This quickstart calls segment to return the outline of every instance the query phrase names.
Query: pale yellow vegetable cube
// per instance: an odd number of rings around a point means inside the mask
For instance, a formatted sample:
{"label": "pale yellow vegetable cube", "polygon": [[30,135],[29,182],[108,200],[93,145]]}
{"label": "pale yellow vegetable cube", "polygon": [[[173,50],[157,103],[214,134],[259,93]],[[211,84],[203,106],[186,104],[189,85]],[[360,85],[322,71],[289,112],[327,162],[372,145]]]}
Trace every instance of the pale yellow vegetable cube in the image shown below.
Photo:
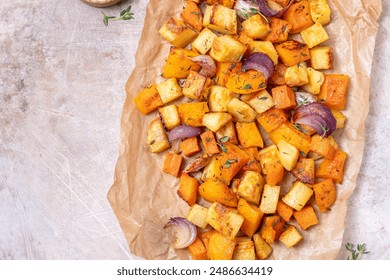
{"label": "pale yellow vegetable cube", "polygon": [[183,48],[185,47],[196,38],[198,34],[193,30],[186,25],[182,20],[171,17],[162,25],[159,31],[160,35],[174,46],[179,48]]}
{"label": "pale yellow vegetable cube", "polygon": [[255,244],[256,256],[257,254],[258,259],[263,260],[267,258],[271,254],[273,250],[271,246],[262,238],[260,234],[257,233],[253,235],[253,240]]}
{"label": "pale yellow vegetable cube", "polygon": [[181,124],[181,120],[179,115],[178,110],[176,105],[168,105],[170,106],[166,106],[159,109],[159,114],[161,118],[163,123],[167,130],[170,130],[177,126]]}
{"label": "pale yellow vegetable cube", "polygon": [[327,2],[327,0],[309,0],[309,5],[311,17],[314,22],[318,22],[322,24],[323,25],[325,25],[329,23],[331,19],[331,10]]}
{"label": "pale yellow vegetable cube", "polygon": [[255,260],[256,258],[254,242],[249,238],[249,240],[243,240],[240,238],[236,238],[236,246],[233,253],[233,260]]}
{"label": "pale yellow vegetable cube", "polygon": [[284,168],[290,171],[294,168],[298,160],[299,156],[299,150],[294,146],[282,139],[277,144],[278,152],[278,156],[280,161]]}
{"label": "pale yellow vegetable cube", "polygon": [[296,181],[286,195],[282,197],[283,202],[284,202],[291,207],[298,211],[302,209],[313,194],[313,190],[309,187],[303,183],[299,181]]}
{"label": "pale yellow vegetable cube", "polygon": [[176,78],[170,78],[157,85],[157,90],[161,99],[164,104],[168,103],[182,96],[182,91],[180,86]]}
{"label": "pale yellow vegetable cube", "polygon": [[344,128],[346,119],[345,115],[341,112],[342,111],[332,109],[331,111],[336,120],[336,128]]}
{"label": "pale yellow vegetable cube", "polygon": [[203,100],[207,99],[210,91],[210,87],[212,86],[212,82],[210,78],[195,71],[191,70],[183,86],[182,93],[187,97],[191,99]]}
{"label": "pale yellow vegetable cube", "polygon": [[162,123],[160,119],[156,118],[156,119],[152,120],[149,126],[147,142],[149,146],[149,150],[153,153],[158,153],[166,150],[170,148],[170,144],[168,140],[167,136]]}
{"label": "pale yellow vegetable cube", "polygon": [[251,41],[249,45],[251,49],[251,53],[256,52],[261,52],[267,54],[273,62],[275,66],[278,62],[278,60],[279,56],[272,42],[268,41]]}
{"label": "pale yellow vegetable cube", "polygon": [[310,53],[311,59],[310,57],[311,66],[313,69],[320,70],[328,70],[333,69],[333,62],[334,60],[333,55],[332,48],[327,46],[318,46],[311,49],[310,48]]}
{"label": "pale yellow vegetable cube", "polygon": [[298,230],[292,225],[291,225],[284,231],[283,231],[279,238],[280,241],[288,247],[292,247],[296,245],[302,240],[302,236]]}
{"label": "pale yellow vegetable cube", "polygon": [[205,54],[211,49],[211,47],[213,42],[217,35],[209,29],[208,28],[204,28],[199,34],[192,44],[193,49],[195,49],[200,52],[198,53]]}
{"label": "pale yellow vegetable cube", "polygon": [[293,66],[287,67],[285,71],[285,79],[286,85],[291,86],[289,87],[300,86],[307,84],[309,82],[308,75],[307,66],[305,62],[301,62]]}
{"label": "pale yellow vegetable cube", "polygon": [[261,195],[265,182],[264,178],[257,172],[253,171],[246,171],[240,182],[238,186],[237,193],[240,196],[244,198],[249,202],[256,203],[254,204],[259,204]]}
{"label": "pale yellow vegetable cube", "polygon": [[224,137],[228,137],[229,138],[229,142],[233,144],[238,144],[237,132],[236,131],[235,126],[232,121],[230,122],[218,130],[216,133],[217,138],[220,139]]}
{"label": "pale yellow vegetable cube", "polygon": [[303,40],[308,46],[310,48],[312,48],[328,40],[329,38],[328,34],[324,28],[321,24],[321,23],[318,22],[304,30],[300,33]]}
{"label": "pale yellow vegetable cube", "polygon": [[228,103],[227,108],[228,112],[233,116],[233,120],[237,122],[252,122],[256,118],[257,114],[249,105],[237,98],[234,98]]}
{"label": "pale yellow vegetable cube", "polygon": [[235,94],[231,92],[226,88],[221,86],[215,85],[211,87],[209,97],[209,107],[211,112],[226,112],[227,110],[227,105],[235,96]]}
{"label": "pale yellow vegetable cube", "polygon": [[302,86],[302,89],[312,94],[319,94],[320,92],[321,87],[324,82],[325,78],[325,74],[319,71],[317,71],[310,67],[307,68],[308,78],[309,82],[306,84]]}
{"label": "pale yellow vegetable cube", "polygon": [[221,172],[220,170],[221,166],[220,157],[218,156],[213,156],[210,161],[204,168],[201,176],[201,180],[204,181],[207,179],[214,179],[219,178]]}
{"label": "pale yellow vegetable cube", "polygon": [[260,210],[264,213],[268,214],[272,214],[276,213],[277,205],[279,198],[281,186],[273,186],[266,184],[265,184],[261,199],[260,208]]}
{"label": "pale yellow vegetable cube", "polygon": [[206,8],[203,19],[203,26],[216,31],[222,34],[237,34],[237,18],[236,11],[222,5],[216,4],[218,5],[207,5]]}
{"label": "pale yellow vegetable cube", "polygon": [[186,217],[187,220],[191,222],[195,225],[201,228],[206,228],[208,224],[207,220],[208,208],[202,206],[198,204],[193,204],[195,205],[192,205]]}
{"label": "pale yellow vegetable cube", "polygon": [[262,91],[256,93],[244,95],[242,95],[240,99],[251,106],[258,114],[260,114],[266,111],[271,108],[275,105],[273,98],[267,91],[268,90],[260,90]]}
{"label": "pale yellow vegetable cube", "polygon": [[228,113],[222,112],[213,112],[209,113],[206,113],[203,117],[202,122],[203,126],[207,127],[209,129],[214,132],[216,132],[222,127],[232,120],[232,116]]}
{"label": "pale yellow vegetable cube", "polygon": [[243,22],[242,23],[242,27],[250,37],[257,39],[264,39],[271,32],[271,28],[269,24],[265,18],[259,14],[255,14],[248,19]]}
{"label": "pale yellow vegetable cube", "polygon": [[218,37],[214,39],[209,55],[215,60],[219,62],[238,62],[242,57],[247,49],[245,45],[240,42],[229,35],[223,35],[225,36]]}

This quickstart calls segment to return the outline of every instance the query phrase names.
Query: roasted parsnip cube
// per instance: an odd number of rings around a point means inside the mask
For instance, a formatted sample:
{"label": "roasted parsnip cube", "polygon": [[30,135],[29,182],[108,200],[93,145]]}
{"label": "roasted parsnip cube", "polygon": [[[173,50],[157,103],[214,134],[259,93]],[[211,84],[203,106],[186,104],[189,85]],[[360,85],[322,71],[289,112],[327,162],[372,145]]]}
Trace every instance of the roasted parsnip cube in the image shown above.
{"label": "roasted parsnip cube", "polygon": [[294,217],[297,221],[302,230],[305,230],[310,227],[314,225],[318,224],[318,220],[313,207],[311,205],[307,205],[309,206],[306,206],[299,211],[296,211],[293,213]]}
{"label": "roasted parsnip cube", "polygon": [[241,231],[245,233],[247,236],[252,237],[259,227],[262,218],[264,214],[260,210],[256,205],[253,205],[248,202],[243,198],[240,198],[239,202],[237,207],[238,213],[244,217],[244,221],[241,227]]}
{"label": "roasted parsnip cube", "polygon": [[240,182],[238,186],[237,193],[239,196],[244,198],[249,202],[250,202],[254,203],[258,205],[260,201],[261,194],[263,191],[263,189],[265,182],[264,178],[257,172],[251,171],[246,171]]}
{"label": "roasted parsnip cube", "polygon": [[293,247],[299,243],[302,239],[302,236],[296,228],[292,225],[291,225],[284,231],[283,231],[279,238],[280,241],[288,247]]}
{"label": "roasted parsnip cube", "polygon": [[241,146],[245,148],[254,147],[258,147],[263,148],[264,144],[263,139],[257,126],[255,122],[245,123],[236,122],[236,128],[239,141]]}
{"label": "roasted parsnip cube", "polygon": [[242,95],[240,99],[248,104],[259,114],[260,114],[266,111],[271,108],[275,105],[273,98],[266,90],[262,90],[256,93],[246,95]]}
{"label": "roasted parsnip cube", "polygon": [[162,123],[160,119],[156,118],[156,119],[152,120],[149,126],[147,142],[149,146],[149,150],[153,153],[158,153],[166,150],[170,148],[170,144],[168,140],[167,136]]}
{"label": "roasted parsnip cube", "polygon": [[300,86],[307,84],[309,81],[308,75],[307,66],[305,62],[303,62],[297,64],[293,66],[288,67],[285,72],[285,79],[286,85],[291,86],[289,87]]}
{"label": "roasted parsnip cube", "polygon": [[210,162],[204,167],[203,172],[201,178],[202,181],[205,181],[207,179],[216,179],[220,178],[221,174],[221,170],[220,169],[222,168],[221,161],[221,157],[219,156],[213,156]]}
{"label": "roasted parsnip cube", "polygon": [[286,41],[288,37],[290,30],[291,32],[292,26],[288,21],[274,17],[271,17],[269,21],[270,23],[271,31],[268,35],[265,40],[274,43],[278,43]]}
{"label": "roasted parsnip cube", "polygon": [[272,43],[273,42],[265,41],[252,41],[249,45],[252,53],[255,52],[261,52],[267,54],[274,63],[275,66],[278,62],[279,55],[274,46]]}
{"label": "roasted parsnip cube", "polygon": [[301,88],[306,91],[312,94],[319,94],[320,92],[321,87],[325,79],[325,74],[319,71],[317,71],[312,68],[308,67],[307,70],[308,79],[308,83],[302,86]]}
{"label": "roasted parsnip cube", "polygon": [[328,211],[330,207],[336,200],[337,195],[337,191],[332,179],[326,179],[322,181],[313,185],[314,194],[315,198],[315,201],[318,206],[320,211],[323,212]]}
{"label": "roasted parsnip cube", "polygon": [[153,111],[162,106],[163,106],[163,103],[158,93],[156,85],[152,85],[140,91],[134,100],[135,103],[140,112],[144,114],[147,114]]}
{"label": "roasted parsnip cube", "polygon": [[310,58],[311,66],[313,69],[322,70],[329,70],[333,69],[333,62],[334,60],[333,55],[332,48],[328,46],[316,46],[318,47],[311,48],[310,51]]}
{"label": "roasted parsnip cube", "polygon": [[170,130],[177,126],[181,124],[180,116],[179,115],[176,105],[168,105],[170,106],[166,106],[159,109],[159,114],[162,121],[167,130]]}
{"label": "roasted parsnip cube", "polygon": [[178,104],[178,111],[183,124],[185,124],[191,126],[203,126],[202,121],[203,117],[209,110],[207,103],[208,102],[193,102],[191,103],[184,103]]}
{"label": "roasted parsnip cube", "polygon": [[217,132],[220,128],[224,126],[232,120],[232,116],[228,113],[222,112],[212,112],[204,115],[202,121],[202,125],[214,132]]}
{"label": "roasted parsnip cube", "polygon": [[260,206],[260,210],[264,213],[269,214],[275,214],[276,212],[280,191],[280,186],[273,186],[266,184],[263,191],[261,198]]}
{"label": "roasted parsnip cube", "polygon": [[237,122],[251,122],[256,118],[257,114],[249,105],[242,101],[237,98],[234,98],[228,103],[227,108],[229,113],[233,116],[233,120]]}
{"label": "roasted parsnip cube", "polygon": [[261,14],[255,14],[248,19],[243,22],[242,21],[242,26],[243,30],[245,30],[250,37],[257,39],[264,39],[271,31],[270,25],[269,24],[265,18],[266,17],[259,15]]}
{"label": "roasted parsnip cube", "polygon": [[197,72],[191,70],[184,84],[182,92],[185,96],[191,99],[202,100],[203,100],[207,99],[213,82],[210,78]]}
{"label": "roasted parsnip cube", "polygon": [[217,39],[217,35],[209,29],[208,28],[204,28],[199,34],[192,44],[193,49],[195,49],[200,52],[198,53],[205,54],[211,49],[211,47],[213,42],[216,37]]}
{"label": "roasted parsnip cube", "polygon": [[286,195],[282,197],[283,202],[284,202],[291,207],[298,211],[302,209],[313,194],[313,190],[309,187],[303,183],[299,181],[296,181]]}
{"label": "roasted parsnip cube", "polygon": [[163,103],[166,104],[182,96],[182,91],[180,86],[176,78],[171,78],[164,81],[157,85],[157,90]]}
{"label": "roasted parsnip cube", "polygon": [[346,119],[345,115],[341,112],[342,111],[332,109],[331,111],[336,120],[336,128],[344,128]]}
{"label": "roasted parsnip cube", "polygon": [[261,236],[267,243],[272,244],[276,241],[277,241],[280,235],[281,234],[285,224],[285,222],[280,216],[276,214],[276,215],[267,216],[263,218],[263,223],[260,230],[260,234]]}
{"label": "roasted parsnip cube", "polygon": [[191,0],[187,0],[185,6],[181,13],[181,17],[187,25],[191,26],[194,29],[199,32],[202,30],[203,26],[203,18],[202,13],[200,9],[197,4]]}
{"label": "roasted parsnip cube", "polygon": [[290,171],[293,169],[297,162],[299,157],[299,152],[297,148],[291,144],[282,139],[277,143],[278,151],[278,156],[284,168]]}
{"label": "roasted parsnip cube", "polygon": [[208,210],[207,218],[207,222],[215,229],[228,239],[233,240],[240,229],[244,219],[235,209],[229,208],[215,201]]}
{"label": "roasted parsnip cube", "polygon": [[236,245],[234,240],[230,239],[226,237],[222,234],[218,232],[216,233],[211,235],[208,244],[208,253],[210,260],[231,260],[233,256],[234,250]]}
{"label": "roasted parsnip cube", "polygon": [[289,21],[292,26],[292,28],[291,33],[294,34],[298,33],[307,28],[313,25],[313,21],[310,14],[309,3],[305,0],[306,1],[301,1],[291,5],[283,15],[283,19]]}
{"label": "roasted parsnip cube", "polygon": [[208,208],[202,206],[198,204],[193,204],[190,209],[186,217],[187,220],[191,222],[195,225],[201,228],[206,228],[208,224],[207,219],[208,212]]}
{"label": "roasted parsnip cube", "polygon": [[225,36],[218,37],[213,40],[212,46],[209,55],[215,60],[219,62],[238,62],[242,57],[247,49],[245,45],[240,42],[229,35],[223,35]]}
{"label": "roasted parsnip cube", "polygon": [[235,94],[231,92],[226,88],[221,86],[216,85],[211,87],[210,91],[209,100],[209,107],[211,112],[226,112],[227,110],[227,105],[235,96]]}
{"label": "roasted parsnip cube", "polygon": [[232,73],[228,79],[226,85],[227,88],[232,92],[243,94],[250,94],[265,89],[267,85],[267,80],[264,75],[260,72],[255,70],[247,70],[246,72],[242,72]]}
{"label": "roasted parsnip cube", "polygon": [[198,180],[192,177],[186,173],[182,173],[180,177],[180,181],[179,188],[177,192],[178,196],[180,197],[185,201],[191,206],[194,205],[197,199],[198,190],[199,184]]}
{"label": "roasted parsnip cube", "polygon": [[199,187],[199,192],[202,197],[206,200],[210,202],[218,202],[226,206],[231,207],[237,207],[238,200],[236,195],[226,184],[218,180],[212,179],[206,179]]}
{"label": "roasted parsnip cube", "polygon": [[283,166],[280,162],[278,155],[277,146],[275,145],[271,145],[266,148],[262,149],[259,153],[260,161],[261,168],[266,180],[267,184],[271,185],[275,185],[282,181],[284,176],[284,170],[285,170]]}
{"label": "roasted parsnip cube", "polygon": [[199,71],[200,67],[197,63],[190,60],[189,58],[194,57],[199,55],[198,51],[192,50],[183,49],[181,48],[171,47],[166,63],[163,69],[163,78],[175,78],[180,79],[187,78],[191,70],[195,71]]}
{"label": "roasted parsnip cube", "polygon": [[182,20],[171,17],[162,25],[159,31],[160,35],[174,46],[180,48],[184,48],[197,37],[197,33],[186,25]]}
{"label": "roasted parsnip cube", "polygon": [[309,5],[311,17],[314,22],[318,22],[324,25],[328,24],[330,22],[331,10],[327,2],[327,0],[309,0]]}
{"label": "roasted parsnip cube", "polygon": [[293,40],[289,40],[282,43],[276,45],[275,49],[276,49],[277,53],[282,61],[286,66],[293,66],[299,63],[305,62],[306,61],[310,59],[310,54],[308,46],[299,42]]}
{"label": "roasted parsnip cube", "polygon": [[218,140],[219,139],[227,138],[228,140],[227,142],[234,144],[238,144],[238,140],[236,131],[235,126],[233,123],[234,122],[230,122],[218,130],[216,134]]}
{"label": "roasted parsnip cube", "polygon": [[236,238],[237,243],[233,253],[233,260],[255,260],[256,258],[254,243],[252,240],[242,240],[242,241],[238,238]]}
{"label": "roasted parsnip cube", "polygon": [[236,11],[232,9],[226,7],[222,5],[216,4],[218,5],[207,5],[203,20],[203,26],[216,31],[222,34],[237,34],[237,18]]}
{"label": "roasted parsnip cube", "polygon": [[267,259],[272,252],[273,250],[271,246],[262,238],[260,234],[254,234],[253,236],[253,240],[255,244],[256,254],[257,257],[261,260]]}
{"label": "roasted parsnip cube", "polygon": [[312,48],[328,40],[330,38],[329,37],[326,31],[321,24],[321,23],[318,22],[306,29],[301,32],[301,36],[303,40],[308,46],[310,48]]}

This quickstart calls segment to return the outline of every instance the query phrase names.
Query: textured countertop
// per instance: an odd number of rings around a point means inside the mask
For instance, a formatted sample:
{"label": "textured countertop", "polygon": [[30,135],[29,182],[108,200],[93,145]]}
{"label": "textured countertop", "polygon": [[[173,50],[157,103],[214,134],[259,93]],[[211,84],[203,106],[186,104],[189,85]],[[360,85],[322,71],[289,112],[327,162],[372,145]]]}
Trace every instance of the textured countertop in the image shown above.
{"label": "textured countertop", "polygon": [[[109,23],[107,28],[102,23],[101,9],[89,7],[77,0],[53,1],[47,0],[25,1],[0,1],[0,222],[0,259],[127,259],[131,256],[121,230],[106,198],[107,192],[111,186],[118,153],[120,116],[125,97],[124,85],[134,66],[134,58],[143,25],[147,1],[124,1],[120,4],[103,10],[107,14],[116,15],[131,3],[136,17],[133,21]],[[390,144],[390,103],[389,92],[390,58],[388,52],[390,45],[390,1],[383,1],[383,9],[373,63],[370,104],[370,111],[366,124],[366,143],[362,166],[355,191],[348,203],[348,215],[346,220],[344,242],[367,243],[367,249],[371,252],[363,259],[390,259]],[[347,253],[342,247],[338,259],[346,259]]]}

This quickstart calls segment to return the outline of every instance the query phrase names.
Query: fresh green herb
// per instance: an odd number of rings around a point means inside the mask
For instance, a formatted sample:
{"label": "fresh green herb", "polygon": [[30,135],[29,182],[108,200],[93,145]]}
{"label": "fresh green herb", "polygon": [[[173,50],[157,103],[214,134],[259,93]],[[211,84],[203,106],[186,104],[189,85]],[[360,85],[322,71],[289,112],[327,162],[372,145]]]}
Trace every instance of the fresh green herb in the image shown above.
{"label": "fresh green herb", "polygon": [[238,160],[236,159],[227,159],[224,165],[224,168],[228,168],[234,163],[238,162]]}
{"label": "fresh green herb", "polygon": [[225,143],[229,141],[230,139],[230,137],[228,136],[223,136],[223,137],[219,139],[221,143]]}
{"label": "fresh green herb", "polygon": [[286,31],[287,25],[283,25],[282,28],[282,33],[284,33]]}
{"label": "fresh green herb", "polygon": [[304,98],[300,98],[298,101],[298,106],[300,106],[305,105],[310,103],[310,101],[308,97],[302,97]]}
{"label": "fresh green herb", "polygon": [[357,260],[361,258],[362,256],[362,255],[370,253],[368,252],[370,251],[366,251],[366,245],[365,243],[361,244],[358,244],[356,249],[355,250],[355,245],[351,243],[347,243],[345,246],[345,247],[350,253],[350,254],[347,259],[348,260]]}
{"label": "fresh green herb", "polygon": [[267,96],[263,96],[261,97],[257,97],[257,99],[262,100],[266,100],[269,98]]}
{"label": "fresh green herb", "polygon": [[321,125],[321,129],[323,132],[322,137],[324,137],[329,130],[329,128],[325,126]]}
{"label": "fresh green herb", "polygon": [[131,5],[126,9],[122,10],[119,16],[120,17],[110,16],[109,16],[102,12],[103,16],[103,22],[105,26],[108,26],[109,21],[126,20],[134,19],[134,14],[135,13],[131,12]]}

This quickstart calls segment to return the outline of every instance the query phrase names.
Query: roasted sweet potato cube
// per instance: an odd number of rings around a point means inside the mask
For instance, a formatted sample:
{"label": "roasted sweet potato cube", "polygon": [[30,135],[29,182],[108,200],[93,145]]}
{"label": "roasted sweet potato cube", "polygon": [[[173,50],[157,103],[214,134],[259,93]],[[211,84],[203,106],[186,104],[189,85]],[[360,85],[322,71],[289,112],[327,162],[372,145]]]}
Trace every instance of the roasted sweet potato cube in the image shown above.
{"label": "roasted sweet potato cube", "polygon": [[288,37],[290,30],[291,32],[292,26],[288,21],[274,17],[271,17],[269,21],[270,21],[271,32],[268,35],[265,40],[274,43],[278,43],[286,41]]}
{"label": "roasted sweet potato cube", "polygon": [[285,170],[283,166],[280,162],[278,155],[278,151],[276,145],[271,145],[266,148],[260,150],[259,154],[262,171],[265,177],[266,183],[272,186],[276,185],[283,180],[284,174],[284,170]]}
{"label": "roasted sweet potato cube", "polygon": [[269,80],[269,83],[275,85],[283,85],[286,83],[285,80],[285,72],[287,68],[287,66],[282,63],[278,63],[275,68],[272,75]]}
{"label": "roasted sweet potato cube", "polygon": [[153,111],[162,106],[163,106],[163,103],[158,93],[156,85],[153,85],[146,88],[139,92],[137,96],[135,97],[134,101],[137,107],[142,114],[148,114]]}
{"label": "roasted sweet potato cube", "polygon": [[295,146],[299,150],[305,154],[309,152],[311,137],[301,132],[294,127],[291,123],[287,122],[286,122],[280,126],[272,131],[273,132],[270,132],[269,136],[272,142],[276,144],[277,143],[282,139],[291,144]]}
{"label": "roasted sweet potato cube", "polygon": [[229,185],[230,182],[241,169],[249,162],[249,158],[248,154],[237,146],[230,143],[225,143],[226,152],[223,153],[220,159],[220,161],[222,168],[220,169],[221,175],[220,179]]}
{"label": "roasted sweet potato cube", "polygon": [[195,203],[195,204],[192,205],[188,213],[187,214],[186,219],[195,225],[199,227],[204,229],[206,228],[208,224],[207,219],[208,212],[208,208],[207,208]]}
{"label": "roasted sweet potato cube", "polygon": [[268,35],[271,30],[271,28],[269,24],[265,18],[259,14],[254,14],[256,15],[253,15],[243,22],[242,23],[242,27],[246,32],[249,36],[255,39],[263,39]]}
{"label": "roasted sweet potato cube", "polygon": [[199,73],[191,70],[184,84],[182,91],[183,95],[191,99],[202,100],[204,100],[208,98],[212,84],[213,84],[212,80],[206,76]]}
{"label": "roasted sweet potato cube", "polygon": [[273,244],[276,240],[278,240],[280,235],[282,232],[285,222],[279,215],[273,215],[271,216],[267,216],[263,218],[263,223],[260,230],[260,234],[263,239],[269,244]]}
{"label": "roasted sweet potato cube", "polygon": [[288,86],[284,85],[272,88],[272,94],[275,104],[276,108],[281,109],[286,109],[288,110],[293,108],[297,105],[296,100],[295,92]]}
{"label": "roasted sweet potato cube", "polygon": [[[207,260],[207,251],[205,246],[199,237],[196,237],[194,241],[191,245],[188,246],[188,252],[190,253],[192,260]],[[190,0],[189,2],[191,2]]]}
{"label": "roasted sweet potato cube", "polygon": [[186,173],[182,173],[180,177],[180,181],[179,188],[177,192],[179,196],[191,206],[196,203],[197,197],[199,184],[198,180],[192,177]]}
{"label": "roasted sweet potato cube", "polygon": [[339,150],[336,151],[334,156],[332,160],[326,159],[321,163],[317,169],[316,174],[317,178],[329,179],[333,179],[334,182],[339,183],[341,184],[343,180],[345,163],[346,162],[347,154],[343,151],[339,149]]}
{"label": "roasted sweet potato cube", "polygon": [[243,167],[242,171],[252,171],[260,173],[261,171],[260,163],[260,159],[258,153],[258,149],[255,147],[250,147],[243,150],[248,154],[250,159],[247,164]]}
{"label": "roasted sweet potato cube", "polygon": [[273,186],[266,184],[263,191],[261,198],[260,209],[263,213],[270,214],[274,214],[276,213],[277,205],[279,198],[281,186]]}
{"label": "roasted sweet potato cube", "polygon": [[256,258],[254,242],[251,239],[247,240],[241,237],[240,238],[236,238],[236,246],[233,255],[233,260],[255,260]]}
{"label": "roasted sweet potato cube", "polygon": [[218,62],[216,63],[217,69],[215,79],[216,84],[221,86],[225,86],[231,74],[234,73],[239,72],[241,69],[242,63],[240,62]]}
{"label": "roasted sweet potato cube", "polygon": [[218,5],[210,5],[206,6],[206,10],[204,14],[203,21],[203,26],[218,32],[222,34],[237,34],[237,18],[236,11],[222,5],[216,4]]}
{"label": "roasted sweet potato cube", "polygon": [[309,200],[313,194],[313,190],[309,187],[303,183],[299,181],[296,181],[292,186],[287,194],[282,197],[283,202],[284,202],[291,207],[298,211],[302,210],[302,209]]}
{"label": "roasted sweet potato cube", "polygon": [[220,233],[218,232],[216,233],[211,235],[208,245],[208,249],[210,260],[231,260],[233,256],[233,253],[236,245],[234,240],[231,240]]}
{"label": "roasted sweet potato cube", "polygon": [[160,35],[174,46],[180,48],[184,48],[197,37],[197,32],[193,30],[186,25],[184,21],[177,19],[171,16],[162,26],[159,31]]}
{"label": "roasted sweet potato cube", "polygon": [[314,225],[318,224],[318,220],[313,207],[311,205],[307,205],[309,206],[306,206],[299,211],[296,211],[293,213],[294,217],[297,221],[302,230],[305,230],[310,227]]}
{"label": "roasted sweet potato cube", "polygon": [[263,148],[264,144],[262,137],[258,128],[255,122],[245,123],[236,122],[236,128],[240,145],[245,148],[252,147],[258,147]]}
{"label": "roasted sweet potato cube", "polygon": [[336,149],[332,144],[330,138],[324,137],[319,136],[321,135],[316,134],[312,136],[310,147],[310,151],[314,152],[320,155],[329,160],[333,159]]}
{"label": "roasted sweet potato cube", "polygon": [[236,194],[224,183],[218,180],[208,179],[206,179],[204,183],[199,186],[199,192],[202,197],[206,200],[210,202],[218,202],[229,207],[236,207],[238,202],[238,200]]}
{"label": "roasted sweet potato cube", "polygon": [[245,198],[248,201],[254,203],[258,205],[260,201],[260,197],[265,183],[264,178],[259,173],[252,171],[246,171],[240,181],[239,186],[238,184],[237,194],[241,197]]}
{"label": "roasted sweet potato cube", "polygon": [[149,146],[149,150],[153,153],[159,153],[166,150],[170,148],[170,144],[162,123],[159,117],[155,119],[150,122],[148,132],[147,142]]}
{"label": "roasted sweet potato cube", "polygon": [[255,244],[256,256],[261,260],[267,259],[272,252],[273,250],[271,246],[262,238],[260,234],[257,233],[253,235],[253,240]]}
{"label": "roasted sweet potato cube", "polygon": [[265,112],[260,115],[257,119],[257,120],[262,127],[263,127],[265,131],[269,133],[280,126],[287,121],[287,117],[285,111],[277,108],[271,108]]}
{"label": "roasted sweet potato cube", "polygon": [[182,160],[183,160],[182,156],[178,155],[174,153],[166,153],[163,167],[163,171],[166,173],[171,175],[178,178],[181,170]]}
{"label": "roasted sweet potato cube", "polygon": [[289,222],[293,214],[294,210],[294,209],[285,203],[281,200],[279,200],[277,204],[277,208],[276,210],[277,214],[278,214],[282,217],[284,221]]}
{"label": "roasted sweet potato cube", "polygon": [[310,185],[314,184],[315,174],[315,166],[314,159],[312,158],[308,158],[300,157],[297,163],[293,169],[292,168],[291,174],[298,180],[306,184]]}
{"label": "roasted sweet potato cube", "polygon": [[196,3],[191,0],[187,0],[185,6],[180,15],[184,22],[199,32],[202,30],[203,26],[203,18],[202,13],[200,9]]}
{"label": "roasted sweet potato cube", "polygon": [[292,225],[291,225],[284,231],[283,231],[279,238],[279,240],[289,248],[294,246],[298,244],[302,239],[302,236],[296,228]]}
{"label": "roasted sweet potato cube", "polygon": [[209,112],[209,108],[208,107],[207,102],[193,102],[191,103],[184,103],[178,104],[178,109],[179,113],[182,123],[191,126],[203,126],[202,120],[204,115],[208,112]]}
{"label": "roasted sweet potato cube", "polygon": [[258,71],[254,70],[247,70],[246,72],[242,72],[232,73],[227,82],[226,87],[232,92],[243,94],[248,94],[256,92],[265,89],[267,85],[267,80],[263,74]]}
{"label": "roasted sweet potato cube", "polygon": [[221,128],[216,132],[217,139],[227,138],[229,143],[234,144],[238,144],[238,140],[236,131],[234,123],[231,121]]}
{"label": "roasted sweet potato cube", "polygon": [[237,207],[238,213],[244,217],[244,221],[241,226],[241,231],[245,233],[247,236],[252,237],[259,227],[263,214],[260,209],[256,206],[249,203],[243,198],[240,198],[239,202]]}
{"label": "roasted sweet potato cube", "polygon": [[303,40],[308,46],[310,48],[312,48],[328,40],[330,38],[329,37],[326,31],[323,27],[318,21],[317,23],[302,31],[301,32],[301,36]]}
{"label": "roasted sweet potato cube", "polygon": [[298,33],[307,28],[313,25],[314,23],[311,17],[309,5],[309,2],[305,0],[306,1],[301,1],[290,6],[283,15],[283,19],[287,20],[292,26],[292,28],[291,33],[294,34]]}
{"label": "roasted sweet potato cube", "polygon": [[212,131],[208,130],[209,131],[204,132],[200,135],[202,142],[203,146],[205,149],[206,153],[210,156],[216,154],[218,154],[220,150],[215,139],[214,133]]}
{"label": "roasted sweet potato cube", "polygon": [[322,181],[313,185],[314,194],[316,203],[318,206],[320,211],[323,212],[329,210],[330,206],[335,202],[337,195],[337,191],[332,179],[326,179]]}
{"label": "roasted sweet potato cube", "polygon": [[182,141],[179,146],[180,151],[182,155],[186,157],[190,157],[196,154],[202,150],[198,141],[197,137],[192,137]]}
{"label": "roasted sweet potato cube", "polygon": [[181,48],[171,47],[168,57],[163,69],[163,78],[173,78],[182,79],[187,78],[191,70],[195,71],[199,71],[200,67],[197,63],[190,60],[189,58],[199,55],[198,51],[192,50],[183,49]]}
{"label": "roasted sweet potato cube", "polygon": [[305,62],[306,61],[310,59],[310,54],[308,46],[299,42],[293,40],[289,40],[278,44],[277,44],[275,48],[279,56],[283,63],[287,66],[293,66],[299,63]]}
{"label": "roasted sweet potato cube", "polygon": [[215,60],[219,62],[238,62],[243,55],[247,49],[246,45],[243,44],[229,35],[225,35],[220,37],[215,38],[213,42],[209,53],[211,57]]}
{"label": "roasted sweet potato cube", "polygon": [[345,109],[347,92],[348,88],[348,82],[349,78],[347,75],[333,74],[325,74],[325,80],[321,87],[320,93],[318,97],[318,100],[329,108],[332,109],[342,110]]}

